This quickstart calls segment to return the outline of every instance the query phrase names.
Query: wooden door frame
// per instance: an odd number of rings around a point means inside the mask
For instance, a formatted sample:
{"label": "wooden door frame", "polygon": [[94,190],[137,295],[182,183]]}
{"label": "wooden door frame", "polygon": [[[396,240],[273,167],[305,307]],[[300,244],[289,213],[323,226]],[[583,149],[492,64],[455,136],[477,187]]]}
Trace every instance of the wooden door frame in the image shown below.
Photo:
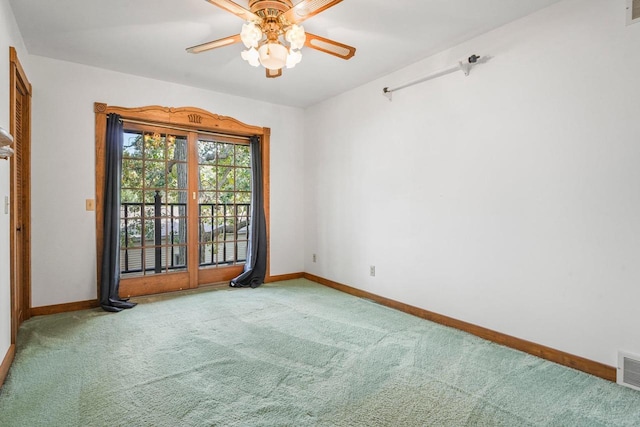
{"label": "wooden door frame", "polygon": [[[270,149],[270,128],[248,125],[230,117],[217,115],[196,107],[183,107],[177,108],[157,106],[150,106],[135,108],[128,108],[108,105],[104,103],[94,102],[94,108],[95,118],[96,168],[96,242],[97,264],[97,294],[99,300],[100,290],[100,283],[104,236],[103,214],[105,169],[105,147],[107,114],[113,113],[118,114],[124,119],[141,121],[146,123],[177,127],[195,132],[202,131],[239,136],[258,136],[261,144],[263,175],[263,188],[265,212],[267,227],[267,268],[265,282],[270,278],[270,185],[269,181]],[[189,264],[190,280],[194,287],[215,282],[217,276],[209,272],[198,276],[198,270],[197,259],[192,259]],[[139,279],[139,285],[141,290],[140,294],[149,293],[144,277]],[[167,275],[167,289],[172,288],[170,281],[179,280],[177,275]],[[197,238],[197,231],[191,227],[190,239]],[[128,291],[126,296],[132,296],[137,295]],[[195,169],[189,173],[197,173]]]}
{"label": "wooden door frame", "polygon": [[[20,147],[21,151],[22,165],[23,200],[17,200],[16,184],[17,180],[16,155],[11,157],[10,178],[11,205],[10,226],[10,259],[11,317],[12,321],[11,336],[12,344],[15,344],[20,321],[30,318],[31,300],[31,226],[30,222],[31,202],[30,180],[31,124],[31,105],[32,87],[17,56],[17,50],[13,47],[9,47],[10,77],[10,133],[15,136],[16,128],[16,103],[17,97],[16,86],[19,82],[26,89],[28,103],[26,107],[27,113],[22,118],[22,138]],[[24,240],[22,250],[22,265],[17,265],[16,247],[17,209],[18,203],[23,203],[22,216],[22,235]],[[16,292],[22,292],[23,318],[18,318],[18,307],[15,307]],[[22,289],[18,289],[18,284],[16,280],[16,268],[22,268]]]}

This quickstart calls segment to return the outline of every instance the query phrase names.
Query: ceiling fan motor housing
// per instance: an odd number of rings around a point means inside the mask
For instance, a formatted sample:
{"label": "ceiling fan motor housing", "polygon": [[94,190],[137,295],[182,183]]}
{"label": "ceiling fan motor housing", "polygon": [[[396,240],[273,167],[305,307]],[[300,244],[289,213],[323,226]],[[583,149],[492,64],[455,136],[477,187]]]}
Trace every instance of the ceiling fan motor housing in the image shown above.
{"label": "ceiling fan motor housing", "polygon": [[277,18],[278,16],[287,11],[293,7],[292,0],[250,0],[249,5],[250,11],[264,19],[271,17]]}

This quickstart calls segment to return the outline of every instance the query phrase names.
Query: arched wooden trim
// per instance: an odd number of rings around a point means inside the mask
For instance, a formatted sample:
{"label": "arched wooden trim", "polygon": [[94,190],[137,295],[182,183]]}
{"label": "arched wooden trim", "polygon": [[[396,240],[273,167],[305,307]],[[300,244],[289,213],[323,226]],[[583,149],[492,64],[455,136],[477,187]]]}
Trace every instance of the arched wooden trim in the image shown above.
{"label": "arched wooden trim", "polygon": [[123,119],[135,120],[162,125],[168,125],[198,131],[205,131],[238,136],[258,136],[261,144],[263,173],[263,188],[265,212],[267,228],[267,271],[265,281],[269,281],[270,275],[270,149],[270,128],[254,126],[243,123],[231,117],[217,115],[202,109],[193,107],[173,107],[151,106],[132,108],[113,106],[97,102],[94,105],[95,120],[96,180],[96,209],[95,213],[96,219],[97,287],[97,295],[99,295],[99,283],[101,275],[102,250],[104,237],[103,214],[105,167],[105,146],[107,114],[115,113],[120,115]]}
{"label": "arched wooden trim", "polygon": [[236,135],[249,136],[256,135],[260,136],[264,134],[266,128],[248,125],[230,117],[213,114],[205,110],[193,107],[181,107],[177,108],[171,107],[153,106],[149,106],[134,108],[129,108],[114,106],[110,106],[100,103],[94,103],[94,113],[105,115],[111,113],[115,113],[126,119],[139,120],[161,124],[191,128],[195,130],[205,130]]}

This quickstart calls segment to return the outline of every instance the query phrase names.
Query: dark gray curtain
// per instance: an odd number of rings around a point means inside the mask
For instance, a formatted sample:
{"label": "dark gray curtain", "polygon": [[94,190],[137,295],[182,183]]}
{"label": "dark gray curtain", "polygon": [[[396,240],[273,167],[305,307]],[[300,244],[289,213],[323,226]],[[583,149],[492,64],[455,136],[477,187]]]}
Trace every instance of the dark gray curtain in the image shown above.
{"label": "dark gray curtain", "polygon": [[103,252],[100,285],[100,305],[106,311],[117,312],[137,305],[119,297],[120,268],[120,193],[122,170],[123,126],[119,114],[107,114],[107,127],[105,143],[105,155],[106,159],[104,193],[104,233]]}
{"label": "dark gray curtain", "polygon": [[248,287],[255,288],[261,285],[264,281],[266,273],[267,251],[267,241],[266,224],[264,207],[263,181],[261,147],[258,136],[253,136],[251,140],[252,174],[252,193],[251,214],[249,230],[249,239],[247,253],[247,258],[244,268],[243,273],[231,280],[230,286],[235,287]]}

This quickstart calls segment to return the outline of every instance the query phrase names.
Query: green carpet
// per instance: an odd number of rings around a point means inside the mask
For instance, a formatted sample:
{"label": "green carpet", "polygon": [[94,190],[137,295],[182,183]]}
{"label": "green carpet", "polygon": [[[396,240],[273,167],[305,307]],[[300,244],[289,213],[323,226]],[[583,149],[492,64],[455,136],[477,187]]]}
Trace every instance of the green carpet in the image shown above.
{"label": "green carpet", "polygon": [[573,370],[480,339],[301,279],[250,289],[227,289],[142,299],[136,308],[113,315],[98,309],[33,318],[21,326],[15,361],[0,395],[0,426],[451,426],[640,426],[640,393]]}

